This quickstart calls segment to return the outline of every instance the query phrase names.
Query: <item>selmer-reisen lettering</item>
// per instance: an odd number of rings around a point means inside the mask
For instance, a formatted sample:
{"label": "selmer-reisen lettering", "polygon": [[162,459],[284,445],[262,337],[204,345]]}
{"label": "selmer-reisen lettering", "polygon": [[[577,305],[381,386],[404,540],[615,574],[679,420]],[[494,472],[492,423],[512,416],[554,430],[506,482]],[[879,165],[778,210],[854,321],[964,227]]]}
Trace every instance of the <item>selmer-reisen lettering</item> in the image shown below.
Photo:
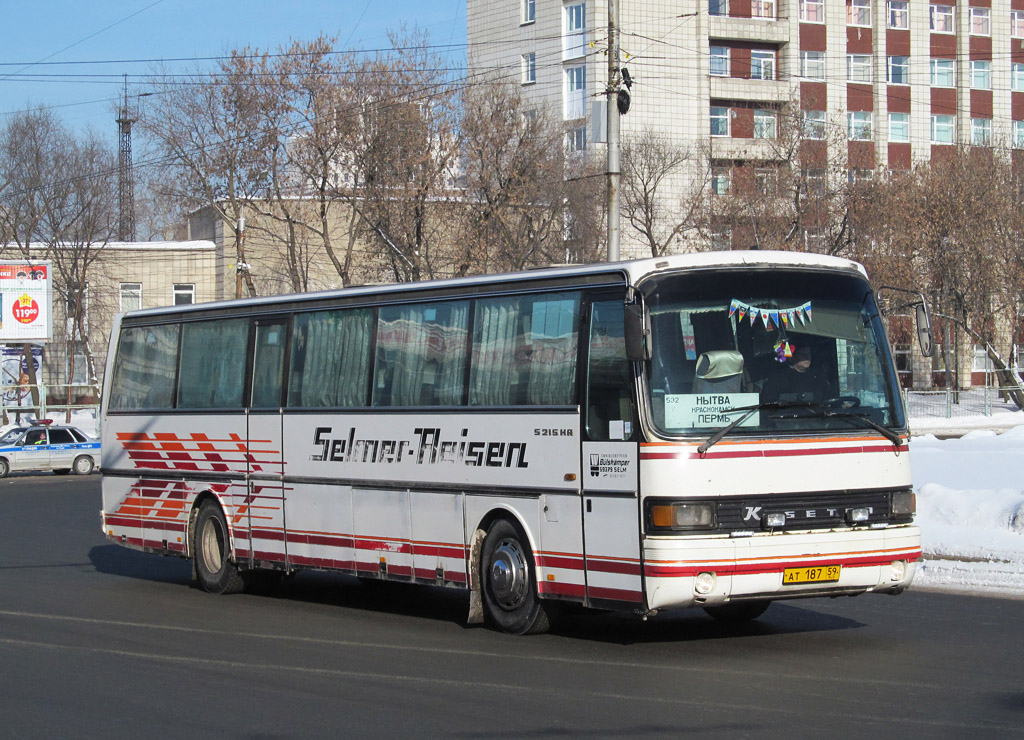
{"label": "selmer-reisen lettering", "polygon": [[345,432],[335,435],[332,427],[316,427],[312,444],[318,450],[310,457],[312,461],[328,462],[384,464],[407,463],[422,465],[449,464],[483,467],[527,468],[529,464],[526,458],[527,443],[473,440],[468,438],[468,429],[462,428],[458,439],[444,439],[440,428],[421,427],[413,429],[414,439],[378,439],[359,437],[355,427],[348,428]]}

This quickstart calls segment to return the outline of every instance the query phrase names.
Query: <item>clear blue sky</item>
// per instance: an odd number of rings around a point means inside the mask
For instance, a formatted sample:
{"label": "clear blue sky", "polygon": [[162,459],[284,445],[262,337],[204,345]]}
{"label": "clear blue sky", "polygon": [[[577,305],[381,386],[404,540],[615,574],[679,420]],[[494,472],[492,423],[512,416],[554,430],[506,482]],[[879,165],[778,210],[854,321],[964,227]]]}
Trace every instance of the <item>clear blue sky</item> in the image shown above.
{"label": "clear blue sky", "polygon": [[6,0],[4,4],[4,41],[0,51],[0,116],[5,120],[13,112],[40,106],[50,107],[59,118],[77,131],[90,127],[102,134],[109,132],[112,145],[116,146],[117,131],[112,110],[121,93],[124,73],[130,85],[143,79],[161,60],[188,59],[164,64],[170,72],[194,68],[196,59],[219,56],[229,50],[246,46],[274,50],[295,40],[310,40],[321,34],[337,36],[340,49],[372,49],[387,46],[387,31],[403,24],[428,31],[432,44],[450,49],[453,65],[465,66],[466,0],[142,0]]}

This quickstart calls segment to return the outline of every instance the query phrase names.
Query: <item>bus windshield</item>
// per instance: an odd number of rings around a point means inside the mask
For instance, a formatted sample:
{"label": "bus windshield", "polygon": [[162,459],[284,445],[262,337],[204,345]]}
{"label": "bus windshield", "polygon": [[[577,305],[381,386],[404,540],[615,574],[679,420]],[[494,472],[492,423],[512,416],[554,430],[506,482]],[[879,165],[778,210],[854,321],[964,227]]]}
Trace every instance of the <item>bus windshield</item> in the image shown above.
{"label": "bus windshield", "polygon": [[667,437],[712,433],[734,424],[728,431],[732,435],[904,427],[905,421],[883,327],[870,287],[861,276],[821,271],[748,269],[660,275],[642,285],[650,311],[652,352],[647,377],[648,404],[655,431]]}

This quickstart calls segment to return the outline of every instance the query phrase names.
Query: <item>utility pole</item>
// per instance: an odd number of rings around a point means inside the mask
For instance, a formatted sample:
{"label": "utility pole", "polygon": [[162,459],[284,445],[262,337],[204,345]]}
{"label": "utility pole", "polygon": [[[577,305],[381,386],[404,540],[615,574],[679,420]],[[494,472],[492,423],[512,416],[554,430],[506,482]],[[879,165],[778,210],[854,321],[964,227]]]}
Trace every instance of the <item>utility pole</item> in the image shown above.
{"label": "utility pole", "polygon": [[248,270],[248,266],[245,261],[244,242],[245,218],[244,213],[238,219],[236,231],[236,265],[235,298],[238,299],[242,297],[243,273]]}
{"label": "utility pole", "polygon": [[123,105],[116,121],[119,127],[118,195],[119,216],[118,221],[118,240],[124,242],[135,241],[136,233],[136,227],[134,203],[134,183],[131,144],[131,133],[132,125],[137,119],[130,117],[128,103],[127,74],[124,74],[124,90]]}
{"label": "utility pole", "polygon": [[620,190],[621,178],[620,155],[620,114],[618,108],[619,76],[619,9],[618,0],[608,0],[608,35],[609,39],[608,60],[607,113],[607,195],[608,199],[607,232],[607,261],[612,262],[620,260]]}

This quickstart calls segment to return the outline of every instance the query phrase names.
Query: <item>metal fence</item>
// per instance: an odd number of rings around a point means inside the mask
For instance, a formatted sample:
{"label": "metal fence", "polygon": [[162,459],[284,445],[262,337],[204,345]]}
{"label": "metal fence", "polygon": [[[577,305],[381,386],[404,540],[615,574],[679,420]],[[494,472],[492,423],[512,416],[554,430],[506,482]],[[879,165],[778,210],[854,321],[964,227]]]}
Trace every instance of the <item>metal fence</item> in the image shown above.
{"label": "metal fence", "polygon": [[968,390],[942,389],[931,391],[904,391],[904,399],[910,418],[956,418],[974,416],[992,416],[993,412],[1002,410],[1011,411],[1018,411],[1017,407],[1004,390],[997,387],[981,387]]}
{"label": "metal fence", "polygon": [[[70,413],[85,410],[92,411],[94,416],[98,418],[99,405],[95,395],[95,387],[87,385],[47,384],[41,383],[36,386],[26,385],[12,385],[0,386],[0,416],[3,424],[19,421],[23,422],[28,420],[50,418],[62,420]],[[38,389],[38,405],[33,401],[33,392]]]}

